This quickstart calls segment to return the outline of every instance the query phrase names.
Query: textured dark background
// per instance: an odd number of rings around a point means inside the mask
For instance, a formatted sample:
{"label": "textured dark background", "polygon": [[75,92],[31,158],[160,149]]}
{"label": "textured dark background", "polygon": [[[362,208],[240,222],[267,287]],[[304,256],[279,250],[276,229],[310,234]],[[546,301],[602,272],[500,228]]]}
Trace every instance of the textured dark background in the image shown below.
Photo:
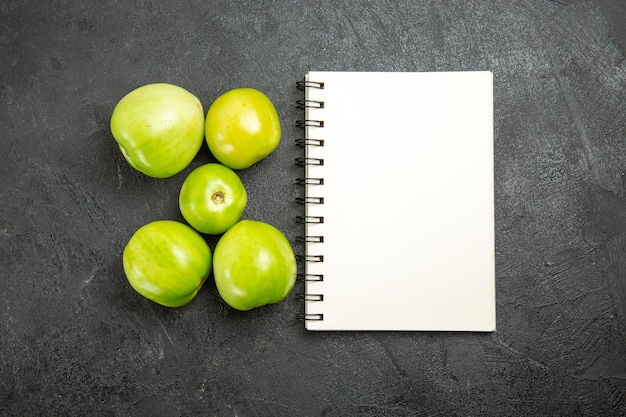
{"label": "textured dark background", "polygon": [[[0,5],[0,416],[104,416],[556,416],[626,416],[626,2],[621,0],[423,1],[312,2],[302,1],[109,1],[99,0],[37,1],[9,0]],[[293,243],[302,229],[293,221],[302,208],[292,202],[302,192],[293,182],[300,172],[292,163],[302,150],[295,147],[298,91],[294,85],[309,69],[402,71],[487,70],[494,71],[498,331],[494,333],[308,333],[294,317],[303,309],[293,294],[281,304],[242,314],[225,307],[210,280],[192,304],[180,309],[165,309],[140,297],[126,284],[120,254],[133,231],[155,219],[180,219],[176,197],[186,173],[213,158],[205,145],[189,168],[174,178],[155,180],[131,170],[116,147],[108,126],[113,107],[122,96],[139,85],[160,81],[182,85],[200,98],[206,110],[216,96],[230,88],[248,86],[262,90],[274,101],[283,122],[283,141],[274,155],[240,173],[251,198],[244,217],[267,221],[282,229]]]}

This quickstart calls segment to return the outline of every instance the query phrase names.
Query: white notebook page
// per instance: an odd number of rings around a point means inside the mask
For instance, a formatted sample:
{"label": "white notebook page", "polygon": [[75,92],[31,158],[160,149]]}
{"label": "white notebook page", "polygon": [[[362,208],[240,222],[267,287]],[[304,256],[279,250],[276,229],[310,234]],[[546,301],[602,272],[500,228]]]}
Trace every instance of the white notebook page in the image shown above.
{"label": "white notebook page", "polygon": [[305,301],[305,310],[308,315],[321,314],[324,320],[306,320],[308,330],[424,330],[495,331],[495,299],[493,167],[493,78],[490,72],[395,73],[355,72],[310,72],[305,79],[324,83],[324,89],[306,88],[306,99],[325,102],[323,109],[307,108],[306,119],[324,121],[323,127],[306,127],[307,138],[324,139],[324,147],[307,146],[307,157],[324,159],[324,165],[307,165],[306,177],[324,178],[324,185],[306,185],[306,196],[324,198],[324,204],[307,204],[307,216],[323,216],[323,223],[306,225],[307,236],[324,236],[324,242],[306,244],[307,255],[323,255],[323,262],[307,262],[307,274],[324,274],[323,282],[306,282],[306,294],[322,294],[324,301]]}

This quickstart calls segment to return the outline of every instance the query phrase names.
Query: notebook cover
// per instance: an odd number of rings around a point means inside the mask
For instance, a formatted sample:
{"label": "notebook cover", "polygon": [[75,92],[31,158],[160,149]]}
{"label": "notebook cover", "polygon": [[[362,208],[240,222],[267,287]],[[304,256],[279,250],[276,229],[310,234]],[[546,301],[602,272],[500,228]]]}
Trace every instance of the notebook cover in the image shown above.
{"label": "notebook cover", "polygon": [[306,223],[307,236],[323,236],[323,242],[306,243],[306,257],[324,261],[306,263],[306,274],[323,276],[323,281],[306,283],[305,313],[323,320],[306,320],[308,330],[392,330],[495,331],[495,291],[493,169],[493,77],[491,72],[468,72],[393,73],[369,72],[310,72],[305,80],[325,83],[323,88],[306,88],[306,99],[323,103],[323,108],[307,107],[305,119],[322,123],[307,123],[305,137],[324,140],[324,146],[306,146],[306,158],[323,160],[323,165],[306,165],[306,177],[324,179],[323,185],[306,185],[306,196],[323,198],[323,204],[307,204],[306,216],[324,218],[322,223]]}

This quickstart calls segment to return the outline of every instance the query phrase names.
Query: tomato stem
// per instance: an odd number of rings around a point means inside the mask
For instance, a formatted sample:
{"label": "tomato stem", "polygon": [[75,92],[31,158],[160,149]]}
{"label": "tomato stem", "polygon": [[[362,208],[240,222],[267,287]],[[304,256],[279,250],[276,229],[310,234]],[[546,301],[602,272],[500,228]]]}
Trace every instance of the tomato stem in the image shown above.
{"label": "tomato stem", "polygon": [[217,191],[212,195],[211,200],[216,204],[223,204],[225,199],[225,196],[223,192],[221,191]]}

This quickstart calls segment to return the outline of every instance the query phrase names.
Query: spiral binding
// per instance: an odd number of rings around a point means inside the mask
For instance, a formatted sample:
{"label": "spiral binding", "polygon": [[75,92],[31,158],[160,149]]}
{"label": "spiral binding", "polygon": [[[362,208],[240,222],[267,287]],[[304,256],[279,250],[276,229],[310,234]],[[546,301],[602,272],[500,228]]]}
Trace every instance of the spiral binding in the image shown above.
{"label": "spiral binding", "polygon": [[322,178],[316,178],[308,177],[306,178],[296,178],[296,184],[299,185],[323,185],[324,183],[324,179]]}
{"label": "spiral binding", "polygon": [[324,127],[324,121],[322,120],[306,119],[302,119],[304,120],[297,120],[296,123],[297,127],[301,128],[310,127]]}
{"label": "spiral binding", "polygon": [[296,255],[296,260],[304,262],[322,262],[325,260],[324,259],[323,255]]}
{"label": "spiral binding", "polygon": [[323,294],[310,294],[299,293],[296,297],[297,299],[305,301],[322,301],[325,299],[324,298]]}
{"label": "spiral binding", "polygon": [[322,197],[296,197],[296,202],[300,204],[324,204],[324,198]]}
{"label": "spiral binding", "polygon": [[324,160],[319,158],[298,157],[300,158],[296,158],[296,165],[300,166],[301,167],[308,165],[324,165]]}
{"label": "spiral binding", "polygon": [[299,138],[297,139],[296,140],[296,145],[301,147],[308,146],[320,146],[320,147],[324,146],[324,140],[322,139],[302,138]]}
{"label": "spiral binding", "polygon": [[323,243],[324,241],[324,236],[307,235],[305,236],[300,236],[296,237],[296,240],[302,243]]}
{"label": "spiral binding", "polygon": [[299,109],[314,108],[324,108],[324,101],[308,100],[304,99],[306,100],[297,100],[297,106]]}
{"label": "spiral binding", "polygon": [[324,280],[324,275],[322,274],[316,274],[298,273],[296,279],[300,281],[311,282],[323,282]]}
{"label": "spiral binding", "polygon": [[[296,101],[296,105],[300,110],[313,109],[324,109],[324,101],[304,99]],[[324,147],[324,140],[317,138],[299,138],[294,141],[297,146],[304,148],[309,147]],[[324,165],[324,159],[307,157],[300,157],[295,159],[295,164],[300,167]],[[324,128],[324,120],[306,119],[296,121],[296,127],[303,129],[310,127]],[[296,203],[303,205],[324,204],[324,197],[306,196],[295,198]],[[325,184],[323,178],[305,176],[296,180],[296,184],[304,186]],[[323,274],[305,273],[298,274],[297,279],[305,282],[321,282],[325,280]],[[298,293],[297,298],[305,302],[324,302],[324,294]],[[297,216],[296,220],[302,224],[324,223],[324,216],[303,215],[305,216]],[[303,91],[310,88],[323,89],[325,83],[305,80],[296,83],[297,88]],[[319,263],[324,262],[324,255],[296,255],[298,262],[311,263]],[[297,236],[298,241],[305,243],[324,243],[324,236],[314,235]],[[325,318],[323,314],[302,313],[298,315],[298,319],[305,321],[321,321]]]}
{"label": "spiral binding", "polygon": [[298,222],[303,224],[310,223],[324,223],[324,217],[322,216],[297,216],[296,219]]}
{"label": "spiral binding", "polygon": [[304,80],[302,81],[295,82],[298,89],[303,91],[307,88],[314,88],[323,89],[324,87],[324,82],[320,82]]}
{"label": "spiral binding", "polygon": [[305,314],[299,314],[296,316],[299,320],[306,321],[323,321],[323,314],[315,313],[317,314],[309,314],[303,313]]}

